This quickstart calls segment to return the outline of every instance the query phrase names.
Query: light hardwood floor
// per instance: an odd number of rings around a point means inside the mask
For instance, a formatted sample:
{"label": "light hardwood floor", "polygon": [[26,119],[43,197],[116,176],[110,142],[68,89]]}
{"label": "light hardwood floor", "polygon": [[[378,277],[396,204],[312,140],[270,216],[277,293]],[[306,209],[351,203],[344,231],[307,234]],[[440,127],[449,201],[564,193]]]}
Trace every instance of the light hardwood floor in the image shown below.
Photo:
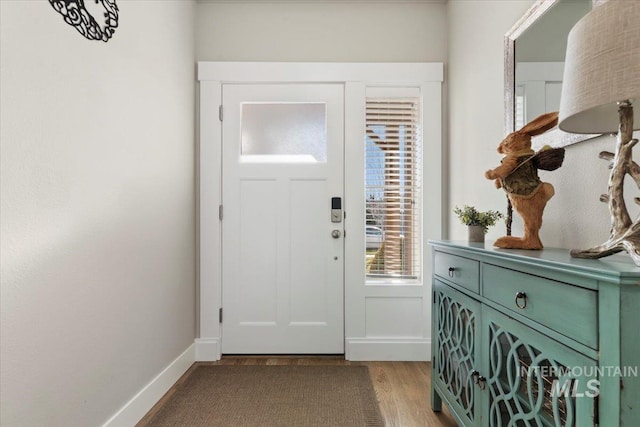
{"label": "light hardwood floor", "polygon": [[457,426],[453,418],[448,412],[444,404],[442,413],[434,413],[430,407],[430,384],[431,364],[426,362],[354,362],[346,361],[340,356],[306,357],[272,356],[248,357],[244,356],[226,356],[217,362],[196,362],[184,375],[178,382],[151,410],[136,426],[143,427],[173,393],[176,386],[186,379],[193,369],[199,365],[350,365],[363,365],[368,366],[371,377],[380,405],[380,409],[387,427],[441,427],[453,427]]}

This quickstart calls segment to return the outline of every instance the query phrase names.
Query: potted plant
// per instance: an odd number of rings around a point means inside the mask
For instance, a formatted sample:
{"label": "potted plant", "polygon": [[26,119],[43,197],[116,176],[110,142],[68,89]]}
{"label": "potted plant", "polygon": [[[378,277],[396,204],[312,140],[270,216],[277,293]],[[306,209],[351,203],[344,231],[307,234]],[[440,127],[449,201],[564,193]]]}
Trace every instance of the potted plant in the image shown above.
{"label": "potted plant", "polygon": [[503,214],[498,211],[492,211],[480,212],[473,206],[464,205],[461,209],[457,205],[453,211],[458,217],[462,223],[468,226],[469,236],[469,242],[484,242],[484,237],[490,227],[496,224],[497,220],[503,218]]}

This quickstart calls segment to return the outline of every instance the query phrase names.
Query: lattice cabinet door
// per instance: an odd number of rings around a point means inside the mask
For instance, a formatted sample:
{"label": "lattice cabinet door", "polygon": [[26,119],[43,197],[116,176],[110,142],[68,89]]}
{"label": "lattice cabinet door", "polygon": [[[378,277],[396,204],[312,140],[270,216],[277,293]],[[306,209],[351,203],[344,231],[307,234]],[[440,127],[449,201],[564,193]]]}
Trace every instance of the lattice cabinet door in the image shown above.
{"label": "lattice cabinet door", "polygon": [[599,385],[595,361],[529,328],[523,324],[486,306],[482,306],[482,339],[485,355],[480,372],[479,386],[482,390],[484,424],[493,427],[545,427],[549,426],[584,427],[597,425],[598,421],[596,411]]}
{"label": "lattice cabinet door", "polygon": [[433,332],[434,346],[432,379],[434,383],[435,404],[431,404],[435,410],[439,410],[441,397],[456,414],[463,425],[468,426],[481,425],[478,415],[480,411],[475,391],[474,374],[478,368],[477,364],[479,352],[479,345],[480,306],[479,302],[455,290],[435,279],[433,307],[434,313]]}

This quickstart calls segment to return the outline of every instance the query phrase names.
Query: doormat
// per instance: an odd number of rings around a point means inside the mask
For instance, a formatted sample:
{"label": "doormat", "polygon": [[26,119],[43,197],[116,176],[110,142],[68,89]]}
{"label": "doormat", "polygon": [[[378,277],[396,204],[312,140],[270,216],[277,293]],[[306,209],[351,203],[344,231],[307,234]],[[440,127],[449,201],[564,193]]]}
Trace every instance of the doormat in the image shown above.
{"label": "doormat", "polygon": [[355,427],[384,426],[367,366],[278,366],[260,365],[256,366],[197,366],[146,425],[151,427],[170,426],[220,426],[265,427],[318,426]]}

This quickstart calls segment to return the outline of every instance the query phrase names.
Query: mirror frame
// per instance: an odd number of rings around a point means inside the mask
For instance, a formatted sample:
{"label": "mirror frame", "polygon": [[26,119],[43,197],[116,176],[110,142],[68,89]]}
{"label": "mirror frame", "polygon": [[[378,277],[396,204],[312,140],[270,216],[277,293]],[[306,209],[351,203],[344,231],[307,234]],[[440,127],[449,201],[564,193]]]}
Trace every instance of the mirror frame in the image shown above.
{"label": "mirror frame", "polygon": [[[561,0],[536,0],[535,2],[505,35],[504,42],[504,67],[505,115],[504,132],[505,136],[511,133],[515,130],[515,45],[517,38],[521,35],[545,13],[552,7],[557,4]],[[540,148],[546,144],[556,147],[562,147],[566,146],[599,136],[598,134],[575,134],[564,132],[557,127],[533,139],[533,143],[535,147]],[[592,8],[607,1],[608,0],[592,0]]]}

